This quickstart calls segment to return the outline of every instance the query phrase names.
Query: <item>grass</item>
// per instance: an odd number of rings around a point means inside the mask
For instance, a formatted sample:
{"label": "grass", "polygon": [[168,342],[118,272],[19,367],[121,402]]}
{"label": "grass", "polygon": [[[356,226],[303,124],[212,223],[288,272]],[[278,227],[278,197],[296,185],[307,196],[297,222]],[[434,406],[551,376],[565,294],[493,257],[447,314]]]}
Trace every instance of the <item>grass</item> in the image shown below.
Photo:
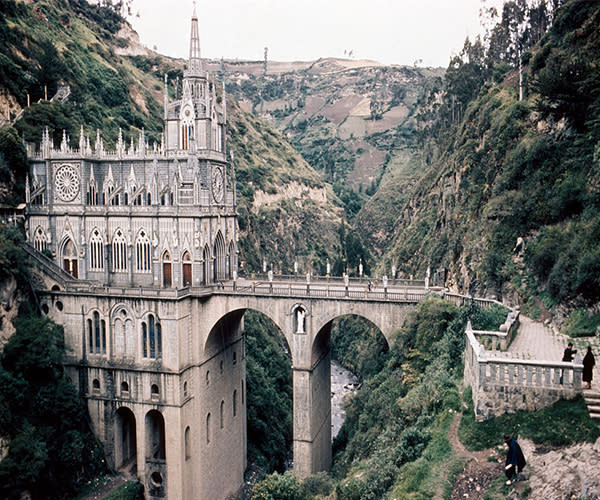
{"label": "grass", "polygon": [[505,433],[522,438],[528,438],[537,444],[556,446],[564,446],[579,442],[594,442],[600,435],[600,428],[590,417],[583,397],[579,396],[572,400],[560,400],[550,407],[534,412],[519,411],[514,414],[507,414],[481,422],[476,422],[471,401],[470,407],[463,416],[459,430],[459,436],[463,444],[470,450],[481,450],[501,444]]}
{"label": "grass", "polygon": [[144,496],[144,490],[142,485],[137,481],[128,481],[122,485],[117,489],[108,495],[101,500],[143,500]]}
{"label": "grass", "polygon": [[594,314],[588,314],[588,312],[582,309],[577,309],[570,314],[565,324],[565,329],[564,333],[573,338],[591,336],[595,336],[597,330],[600,325],[600,313]]}
{"label": "grass", "polygon": [[449,499],[456,475],[464,469],[464,462],[456,456],[448,440],[448,431],[455,412],[446,411],[439,415],[432,431],[432,437],[421,457],[415,461],[405,464],[401,469],[394,486],[386,498],[393,499],[407,498],[429,500],[434,496],[435,492],[442,492],[443,498]]}

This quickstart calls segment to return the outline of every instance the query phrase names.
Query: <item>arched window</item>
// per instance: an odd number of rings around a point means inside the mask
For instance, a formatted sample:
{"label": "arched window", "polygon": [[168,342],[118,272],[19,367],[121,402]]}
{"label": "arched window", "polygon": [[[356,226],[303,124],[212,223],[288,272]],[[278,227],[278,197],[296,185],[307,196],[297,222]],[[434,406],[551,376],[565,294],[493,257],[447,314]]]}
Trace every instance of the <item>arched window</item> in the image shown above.
{"label": "arched window", "polygon": [[236,253],[234,241],[230,241],[227,259],[227,276],[229,279],[233,279],[233,274],[236,269]]}
{"label": "arched window", "polygon": [[237,390],[235,390],[233,391],[232,402],[232,411],[233,417],[236,417],[237,413]]}
{"label": "arched window", "polygon": [[93,206],[98,205],[99,198],[98,195],[98,187],[95,180],[91,179],[88,186],[87,197],[87,204]]}
{"label": "arched window", "polygon": [[144,230],[141,230],[136,241],[136,271],[143,272],[149,272],[151,269],[151,249],[150,240],[147,234]]}
{"label": "arched window", "polygon": [[46,233],[42,228],[38,226],[34,234],[34,246],[37,251],[42,252],[47,249],[47,244]]}
{"label": "arched window", "polygon": [[205,246],[203,253],[202,267],[203,273],[202,279],[204,284],[207,284],[211,282],[209,268],[210,270],[210,250],[208,246]]}
{"label": "arched window", "polygon": [[225,243],[221,232],[219,231],[215,240],[213,253],[215,257],[214,268],[214,277],[215,281],[222,280],[226,279],[226,271],[225,262],[226,258],[225,253]]}
{"label": "arched window", "polygon": [[192,261],[190,253],[186,251],[182,258],[182,268],[183,282],[183,286],[192,286]]}
{"label": "arched window", "polygon": [[220,428],[223,429],[224,427],[224,402],[222,399],[220,406]]}
{"label": "arched window", "polygon": [[184,441],[185,455],[185,459],[188,460],[191,458],[191,445],[190,428],[191,427],[187,426],[184,433]]}
{"label": "arched window", "polygon": [[113,271],[118,272],[125,272],[127,269],[127,243],[124,235],[120,228],[115,233],[112,244],[112,255]]}
{"label": "arched window", "polygon": [[162,258],[163,266],[163,287],[172,287],[172,266],[170,253],[166,250],[163,255],[163,260]]}
{"label": "arched window", "polygon": [[121,384],[121,395],[124,396],[128,396],[129,392],[129,384],[125,381],[124,380]]}
{"label": "arched window", "polygon": [[153,314],[149,314],[146,319],[142,323],[142,332],[143,358],[158,359],[162,358],[162,337],[161,326],[158,320]]}
{"label": "arched window", "polygon": [[87,320],[88,330],[88,351],[92,354],[106,354],[106,347],[107,343],[106,334],[106,324],[104,319],[101,319],[98,312],[94,311],[91,318]]}
{"label": "arched window", "polygon": [[71,239],[67,239],[63,246],[62,257],[63,255],[63,265],[65,270],[74,277],[77,278],[78,276],[78,264],[77,251],[75,245]]}
{"label": "arched window", "polygon": [[104,269],[104,244],[102,236],[96,227],[92,232],[90,239],[89,246],[89,263],[91,271],[100,271]]}
{"label": "arched window", "polygon": [[207,444],[209,444],[211,440],[211,415],[212,414],[208,413],[206,419],[206,440]]}

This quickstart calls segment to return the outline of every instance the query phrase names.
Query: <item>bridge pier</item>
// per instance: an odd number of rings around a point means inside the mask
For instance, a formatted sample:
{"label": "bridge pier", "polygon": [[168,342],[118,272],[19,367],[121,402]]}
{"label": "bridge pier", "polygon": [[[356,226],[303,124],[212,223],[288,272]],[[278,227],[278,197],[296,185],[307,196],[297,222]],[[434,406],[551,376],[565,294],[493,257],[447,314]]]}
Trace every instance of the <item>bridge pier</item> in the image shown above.
{"label": "bridge pier", "polygon": [[303,478],[320,471],[329,470],[332,462],[331,439],[331,416],[330,387],[331,355],[329,349],[326,354],[321,357],[314,366],[306,368],[293,367],[293,445],[294,471],[298,478]]}

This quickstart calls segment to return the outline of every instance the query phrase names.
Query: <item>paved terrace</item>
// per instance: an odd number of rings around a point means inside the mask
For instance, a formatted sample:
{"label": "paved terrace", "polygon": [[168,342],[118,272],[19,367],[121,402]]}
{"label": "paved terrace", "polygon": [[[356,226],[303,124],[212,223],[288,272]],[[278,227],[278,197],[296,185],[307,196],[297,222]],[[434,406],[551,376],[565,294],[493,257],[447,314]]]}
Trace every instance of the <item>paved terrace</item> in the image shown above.
{"label": "paved terrace", "polygon": [[520,316],[520,325],[516,336],[506,352],[495,352],[494,356],[530,360],[537,360],[558,361],[562,360],[563,352],[570,339],[573,343],[581,359],[584,356],[588,345],[592,345],[592,350],[597,360],[593,380],[600,384],[600,341],[598,337],[578,339],[571,339],[567,336],[548,326],[524,316]]}

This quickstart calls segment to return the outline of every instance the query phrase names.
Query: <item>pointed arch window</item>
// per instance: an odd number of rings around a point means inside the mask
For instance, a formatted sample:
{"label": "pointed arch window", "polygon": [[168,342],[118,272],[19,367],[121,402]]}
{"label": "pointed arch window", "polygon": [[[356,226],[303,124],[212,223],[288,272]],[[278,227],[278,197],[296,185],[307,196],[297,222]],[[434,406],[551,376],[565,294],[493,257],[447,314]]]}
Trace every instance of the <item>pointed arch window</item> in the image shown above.
{"label": "pointed arch window", "polygon": [[34,247],[38,252],[42,252],[47,249],[47,240],[45,231],[39,226],[35,231],[34,236]]}
{"label": "pointed arch window", "polygon": [[105,320],[100,318],[100,314],[96,311],[93,311],[92,318],[87,319],[88,331],[88,352],[92,354],[98,354],[105,355],[106,353],[107,340],[106,335],[106,324]]}
{"label": "pointed arch window", "polygon": [[145,230],[141,230],[136,241],[136,271],[143,272],[149,272],[151,269],[151,246],[149,237]]}
{"label": "pointed arch window", "polygon": [[119,228],[116,232],[112,242],[112,264],[114,272],[125,272],[127,269],[127,243],[124,234]]}
{"label": "pointed arch window", "polygon": [[75,245],[71,239],[67,239],[63,246],[62,256],[63,258],[63,265],[65,270],[74,277],[77,278],[78,276],[78,264],[77,251]]}
{"label": "pointed arch window", "polygon": [[90,239],[89,246],[89,263],[91,271],[100,271],[104,269],[104,244],[102,236],[96,227],[92,232]]}
{"label": "pointed arch window", "polygon": [[89,181],[88,188],[86,197],[87,199],[87,204],[93,206],[98,205],[99,199],[98,187],[96,182],[93,178]]}
{"label": "pointed arch window", "polygon": [[210,250],[207,244],[203,250],[202,267],[203,274],[202,277],[203,284],[207,284],[210,283],[210,271],[209,273],[210,265]]}
{"label": "pointed arch window", "polygon": [[214,247],[214,254],[215,258],[214,269],[214,277],[215,281],[222,280],[226,279],[226,266],[225,243],[221,232],[219,231],[215,240]]}
{"label": "pointed arch window", "polygon": [[226,274],[229,279],[233,279],[233,274],[236,269],[236,254],[235,245],[232,240],[229,245],[228,253],[226,262],[227,266]]}
{"label": "pointed arch window", "polygon": [[158,359],[162,358],[162,332],[160,323],[156,317],[152,314],[149,314],[146,319],[142,323],[142,335],[143,357],[151,359]]}

